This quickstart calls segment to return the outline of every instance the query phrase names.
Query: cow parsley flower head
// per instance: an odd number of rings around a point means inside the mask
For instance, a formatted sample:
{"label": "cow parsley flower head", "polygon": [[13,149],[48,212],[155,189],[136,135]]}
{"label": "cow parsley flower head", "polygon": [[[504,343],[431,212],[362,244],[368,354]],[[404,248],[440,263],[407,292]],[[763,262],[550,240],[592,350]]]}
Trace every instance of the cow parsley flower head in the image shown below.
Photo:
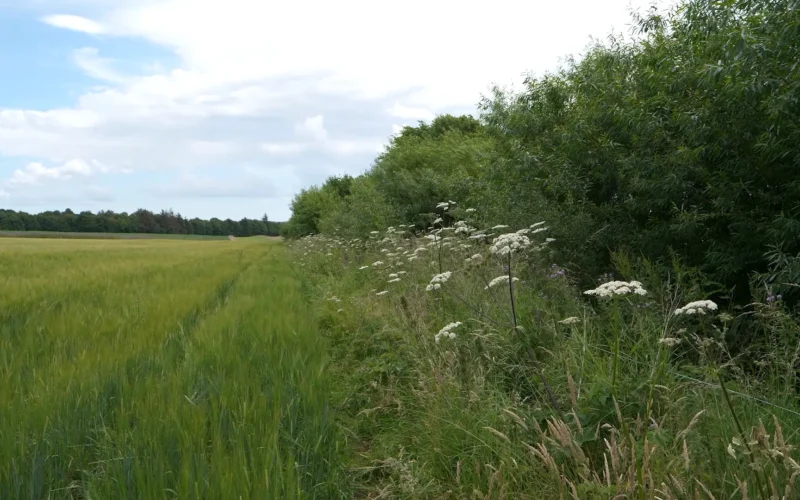
{"label": "cow parsley flower head", "polygon": [[449,280],[453,272],[448,271],[434,276],[433,277],[430,282],[426,287],[426,291],[432,291],[441,289],[441,285]]}
{"label": "cow parsley flower head", "polygon": [[490,249],[491,253],[499,255],[506,255],[523,250],[529,247],[531,243],[529,238],[525,235],[514,233],[505,233],[495,238]]}
{"label": "cow parsley flower head", "polygon": [[[490,283],[483,289],[487,290],[501,284],[506,284],[510,281],[508,275],[503,275],[495,278],[490,281]],[[513,282],[520,281],[515,276],[512,281]]]}
{"label": "cow parsley flower head", "polygon": [[458,322],[452,322],[445,326],[435,335],[434,339],[437,344],[441,340],[439,339],[443,338],[455,339],[456,337],[454,330],[463,323],[456,321]]}
{"label": "cow parsley flower head", "polygon": [[384,263],[383,261],[377,260],[379,261],[375,261],[372,265],[372,267],[377,267],[383,265]]}
{"label": "cow parsley flower head", "polygon": [[674,314],[677,315],[693,315],[695,314],[704,315],[708,312],[716,311],[718,308],[717,304],[709,300],[702,300],[691,302],[682,307],[677,309]]}
{"label": "cow parsley flower head", "polygon": [[469,234],[477,229],[470,226],[465,222],[463,221],[459,221],[454,224],[455,234]]}
{"label": "cow parsley flower head", "polygon": [[445,211],[449,209],[449,205],[451,205],[447,202],[441,202],[436,205],[436,208],[440,208],[444,210]]}
{"label": "cow parsley flower head", "polygon": [[664,337],[660,339],[659,340],[659,344],[665,345],[670,348],[674,347],[681,343],[682,339],[678,338],[668,337]]}
{"label": "cow parsley flower head", "polygon": [[381,296],[385,295],[389,293],[388,290],[384,290],[376,293],[377,296]]}
{"label": "cow parsley flower head", "polygon": [[584,294],[589,295],[594,295],[603,298],[607,298],[624,295],[633,294],[642,296],[647,295],[648,292],[643,288],[641,283],[637,281],[626,282],[622,281],[611,281],[601,285],[595,289],[585,291]]}
{"label": "cow parsley flower head", "polygon": [[480,264],[483,260],[483,256],[480,254],[475,254],[470,257],[466,259],[465,258],[465,263],[469,265],[475,265]]}
{"label": "cow parsley flower head", "polygon": [[468,208],[464,211],[467,213],[473,213],[477,211],[475,208]]}
{"label": "cow parsley flower head", "polygon": [[579,323],[581,322],[580,318],[576,317],[572,316],[574,317],[568,317],[558,322],[565,325],[570,325]]}
{"label": "cow parsley flower head", "polygon": [[388,283],[394,283],[399,282],[402,280],[398,277],[391,279],[386,282]]}
{"label": "cow parsley flower head", "polygon": [[365,266],[367,265],[359,267],[359,270],[364,270],[369,268],[369,266]]}

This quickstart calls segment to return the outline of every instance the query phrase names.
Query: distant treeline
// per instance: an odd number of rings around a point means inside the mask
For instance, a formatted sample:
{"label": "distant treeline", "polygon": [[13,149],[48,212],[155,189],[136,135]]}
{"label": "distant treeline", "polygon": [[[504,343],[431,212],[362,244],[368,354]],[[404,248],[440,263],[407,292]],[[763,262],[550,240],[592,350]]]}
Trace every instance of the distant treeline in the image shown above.
{"label": "distant treeline", "polygon": [[252,219],[244,218],[238,221],[227,219],[223,220],[216,218],[208,220],[197,218],[186,218],[170,209],[155,213],[141,208],[130,214],[125,212],[118,213],[108,210],[95,213],[88,211],[76,213],[67,208],[63,211],[48,211],[36,214],[0,209],[0,230],[11,231],[37,231],[107,233],[195,234],[200,235],[231,235],[242,237],[260,235],[277,236],[280,232],[282,223],[269,220],[266,214],[260,219]]}

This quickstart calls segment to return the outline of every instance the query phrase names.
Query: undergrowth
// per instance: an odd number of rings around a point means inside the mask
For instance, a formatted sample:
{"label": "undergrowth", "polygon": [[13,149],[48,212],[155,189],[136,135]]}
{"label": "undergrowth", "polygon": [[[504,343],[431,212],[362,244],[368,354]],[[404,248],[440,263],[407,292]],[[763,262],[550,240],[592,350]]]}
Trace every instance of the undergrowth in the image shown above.
{"label": "undergrowth", "polygon": [[[795,499],[800,457],[795,450],[800,418],[796,402],[794,369],[800,351],[797,323],[779,299],[755,288],[762,300],[742,308],[724,310],[700,295],[696,274],[677,263],[667,276],[647,261],[615,256],[616,274],[599,277],[595,290],[580,290],[570,272],[553,262],[546,222],[533,220],[524,228],[478,228],[473,209],[461,209],[453,201],[438,204],[424,232],[412,225],[392,227],[360,240],[314,235],[289,242],[320,325],[331,343],[333,392],[353,457],[347,469],[361,497],[383,498],[766,499]],[[738,338],[752,328],[769,341],[740,350],[728,345],[733,331]]]}

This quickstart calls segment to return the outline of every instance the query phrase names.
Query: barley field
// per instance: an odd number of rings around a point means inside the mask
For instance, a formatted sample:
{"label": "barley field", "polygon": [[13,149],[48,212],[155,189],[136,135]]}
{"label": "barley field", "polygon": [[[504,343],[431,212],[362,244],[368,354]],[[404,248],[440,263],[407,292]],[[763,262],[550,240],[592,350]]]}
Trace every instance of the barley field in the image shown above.
{"label": "barley field", "polygon": [[246,238],[233,241],[7,239],[0,242],[0,499],[279,498],[334,498],[340,495],[338,459],[341,447],[329,408],[324,354],[283,245],[263,238]]}

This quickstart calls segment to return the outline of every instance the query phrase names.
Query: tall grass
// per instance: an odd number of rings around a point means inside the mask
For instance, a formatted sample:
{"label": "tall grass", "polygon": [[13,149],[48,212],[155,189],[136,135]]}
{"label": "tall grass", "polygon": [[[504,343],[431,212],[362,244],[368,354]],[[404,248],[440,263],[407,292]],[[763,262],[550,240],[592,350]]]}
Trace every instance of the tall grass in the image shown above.
{"label": "tall grass", "polygon": [[[666,283],[654,265],[617,256],[617,275],[599,277],[597,290],[577,289],[569,271],[553,264],[542,222],[523,228],[474,229],[469,211],[458,210],[449,203],[440,203],[426,232],[406,225],[371,234],[371,238],[346,240],[331,235],[306,237],[291,244],[298,264],[317,303],[319,323],[331,342],[336,395],[344,428],[357,447],[350,463],[351,475],[362,495],[378,498],[767,499],[795,499],[800,457],[796,451],[800,415],[793,383],[799,345],[797,320],[776,300],[753,304],[745,310],[719,311],[704,302],[704,312],[687,313],[687,303],[700,299],[690,271],[677,266]],[[727,342],[731,329],[753,324],[769,333],[770,347],[742,358],[732,357]]]}
{"label": "tall grass", "polygon": [[0,243],[0,463],[0,498],[47,498],[334,498],[345,495],[340,469],[340,440],[330,410],[324,351],[283,247],[263,239],[241,239],[234,241],[128,241],[8,240]]}

